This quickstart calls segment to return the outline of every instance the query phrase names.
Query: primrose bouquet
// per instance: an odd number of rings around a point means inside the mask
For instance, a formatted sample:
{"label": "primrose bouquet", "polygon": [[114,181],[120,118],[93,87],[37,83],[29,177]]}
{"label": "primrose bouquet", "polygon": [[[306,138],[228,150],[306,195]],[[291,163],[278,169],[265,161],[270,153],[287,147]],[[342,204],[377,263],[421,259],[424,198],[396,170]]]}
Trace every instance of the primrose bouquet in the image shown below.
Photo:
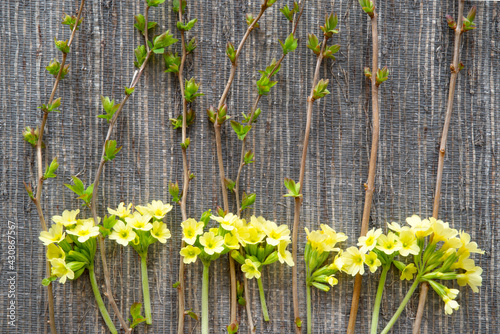
{"label": "primrose bouquet", "polygon": [[147,268],[148,247],[158,241],[164,245],[171,236],[170,232],[163,220],[167,213],[171,211],[172,205],[154,200],[146,206],[136,206],[133,211],[131,202],[126,208],[124,202],[120,203],[117,209],[108,208],[108,212],[112,215],[109,219],[113,222],[107,225],[108,229],[103,232],[103,235],[109,236],[109,239],[114,240],[119,244],[123,246],[130,245],[137,252],[141,259],[141,270],[143,294],[145,311],[145,320],[147,324],[152,324],[152,319],[149,286]]}
{"label": "primrose bouquet", "polygon": [[47,285],[58,279],[60,283],[64,284],[67,280],[76,280],[88,269],[91,284],[95,299],[101,314],[111,333],[118,333],[103,302],[96,279],[94,268],[94,260],[97,247],[97,239],[100,233],[100,228],[109,228],[113,220],[106,217],[103,221],[103,225],[96,224],[92,218],[84,219],[76,219],[81,210],[64,210],[61,216],[56,215],[52,217],[54,223],[48,231],[41,231],[39,238],[47,248],[47,258],[51,265],[51,276],[43,280],[42,284]]}

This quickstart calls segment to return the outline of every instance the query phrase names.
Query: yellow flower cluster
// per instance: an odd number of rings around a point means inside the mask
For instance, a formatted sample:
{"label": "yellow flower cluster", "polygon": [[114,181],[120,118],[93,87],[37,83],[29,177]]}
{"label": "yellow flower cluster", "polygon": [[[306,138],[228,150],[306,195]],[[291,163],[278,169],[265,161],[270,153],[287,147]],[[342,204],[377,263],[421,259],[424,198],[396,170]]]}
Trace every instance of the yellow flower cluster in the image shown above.
{"label": "yellow flower cluster", "polygon": [[[206,214],[203,215],[200,221],[190,218],[181,223],[183,231],[183,240],[187,245],[180,252],[186,264],[195,262],[199,255],[202,261],[211,261],[233,250],[232,255],[242,266],[242,270],[247,278],[260,277],[260,269],[262,265],[278,261],[293,266],[293,260],[290,252],[285,249],[290,242],[290,231],[286,225],[278,225],[261,217],[252,216],[249,222],[231,213],[227,213],[223,217]],[[219,228],[210,228],[208,232],[204,232],[204,228],[210,219],[219,223]],[[238,251],[241,247],[245,252],[244,256]]]}
{"label": "yellow flower cluster", "polygon": [[[416,215],[406,218],[407,225],[402,226],[396,222],[388,223],[389,232],[384,235],[380,229],[372,229],[365,236],[358,239],[359,249],[355,247],[348,248],[342,257],[344,263],[343,270],[352,275],[364,274],[364,265],[368,265],[371,272],[375,272],[379,266],[393,263],[401,272],[400,280],[410,280],[415,279],[428,282],[444,301],[446,314],[450,314],[460,306],[455,300],[458,290],[447,288],[436,280],[456,280],[460,286],[469,285],[474,292],[478,292],[478,288],[482,281],[481,275],[482,271],[469,256],[473,253],[485,254],[475,242],[471,242],[470,234],[450,228],[449,224],[434,218],[422,219]],[[405,260],[399,257],[406,257],[412,261]]]}
{"label": "yellow flower cluster", "polygon": [[[307,241],[305,249],[304,257],[306,264],[306,282],[308,286],[313,286],[324,291],[329,291],[330,287],[326,284],[333,286],[339,282],[334,275],[344,267],[344,259],[342,250],[336,244],[344,241],[348,238],[344,233],[338,233],[329,226],[325,224],[320,224],[320,230],[315,230],[311,232],[306,228],[305,229],[307,236]],[[337,253],[331,264],[325,264],[332,251]]]}
{"label": "yellow flower cluster", "polygon": [[162,221],[166,214],[172,210],[172,205],[154,200],[146,206],[136,206],[134,212],[130,203],[127,207],[123,202],[119,204],[117,209],[108,208],[109,214],[114,215],[117,219],[108,226],[109,230],[109,239],[114,240],[119,244],[126,246],[130,244],[138,253],[146,252],[149,245],[157,241],[164,244],[172,235],[164,222]]}
{"label": "yellow flower cluster", "polygon": [[81,210],[65,210],[60,216],[56,215],[52,217],[53,224],[48,231],[41,231],[39,238],[47,248],[47,258],[51,265],[51,276],[46,283],[58,278],[60,283],[65,283],[68,279],[72,280],[78,278],[83,272],[86,267],[92,263],[96,247],[96,237],[100,234],[99,223],[95,224],[93,218],[83,219],[76,219]]}

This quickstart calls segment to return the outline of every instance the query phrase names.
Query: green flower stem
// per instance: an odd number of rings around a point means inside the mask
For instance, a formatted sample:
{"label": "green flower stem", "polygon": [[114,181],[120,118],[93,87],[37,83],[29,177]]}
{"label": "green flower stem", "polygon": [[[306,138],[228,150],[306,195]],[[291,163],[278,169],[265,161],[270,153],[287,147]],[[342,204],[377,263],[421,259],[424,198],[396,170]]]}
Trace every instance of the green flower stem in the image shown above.
{"label": "green flower stem", "polygon": [[260,297],[261,305],[263,316],[265,321],[269,321],[269,317],[266,303],[264,290],[261,278],[258,278],[257,280],[259,289],[259,293]]}
{"label": "green flower stem", "polygon": [[378,287],[374,306],[373,310],[371,328],[371,334],[377,334],[379,316],[382,297],[385,284],[387,273],[390,268],[390,264],[388,265],[384,265],[383,268],[380,278]]}
{"label": "green flower stem", "polygon": [[402,312],[409,301],[412,295],[418,286],[420,282],[420,281],[419,277],[417,277],[414,282],[410,289],[407,293],[405,297],[397,310],[389,322],[381,333],[382,334],[387,334],[392,327],[396,322]]}
{"label": "green flower stem", "polygon": [[209,332],[208,319],[208,310],[209,304],[208,306],[209,288],[209,271],[210,263],[206,264],[204,263],[203,271],[202,294],[202,334],[208,334]]}
{"label": "green flower stem", "polygon": [[116,334],[118,333],[111,319],[102,299],[97,283],[95,275],[94,268],[93,264],[89,266],[89,274],[92,288],[96,302],[103,318],[110,331],[112,334]]}
{"label": "green flower stem", "polygon": [[140,254],[141,260],[141,266],[142,282],[143,294],[145,313],[146,318],[146,322],[149,326],[150,325],[152,324],[152,320],[151,307],[149,287],[147,268],[147,253],[142,253],[144,254]]}
{"label": "green flower stem", "polygon": [[312,332],[312,321],[311,302],[311,287],[310,285],[306,283],[306,296],[307,316],[307,334],[311,334]]}

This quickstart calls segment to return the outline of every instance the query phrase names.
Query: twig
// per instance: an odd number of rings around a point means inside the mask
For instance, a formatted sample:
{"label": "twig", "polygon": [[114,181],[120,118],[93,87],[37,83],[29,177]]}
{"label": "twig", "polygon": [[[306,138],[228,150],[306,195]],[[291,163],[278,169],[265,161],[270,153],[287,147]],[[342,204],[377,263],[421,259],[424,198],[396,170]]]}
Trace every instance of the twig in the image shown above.
{"label": "twig", "polygon": [[[459,0],[458,3],[459,6],[458,11],[457,25],[455,29],[453,63],[451,73],[447,106],[445,118],[440,145],[438,163],[436,182],[435,194],[433,206],[433,217],[437,219],[439,211],[441,191],[445,152],[448,132],[450,124],[453,107],[455,88],[459,70],[460,39],[462,32],[462,22],[464,7],[464,0]],[[419,334],[424,311],[427,294],[429,290],[429,286],[427,282],[422,282],[421,287],[418,307],[412,334]]]}
{"label": "twig", "polygon": [[[90,207],[94,221],[97,223],[97,210],[96,203],[98,195],[98,187],[100,178],[106,161],[105,158],[105,152],[106,144],[110,138],[118,117],[130,96],[127,94],[114,114],[110,122],[107,134],[103,145],[101,158],[94,181],[94,185]],[[126,333],[132,332],[127,324],[120,311],[112,294],[109,271],[107,266],[105,245],[103,236],[99,236],[99,242],[100,254],[102,263],[106,289],[106,295],[118,319]],[[145,69],[147,62],[153,53],[150,49],[147,53],[145,60],[139,70],[135,73],[129,88],[131,89],[135,88],[139,80]],[[147,29],[147,21],[145,21],[145,29]]]}
{"label": "twig", "polygon": [[[372,103],[372,141],[369,164],[369,170],[367,184],[365,184],[365,199],[361,229],[361,236],[366,235],[369,225],[370,214],[374,190],[374,186],[379,138],[380,124],[380,120],[378,100],[378,85],[376,80],[378,69],[378,31],[377,20],[378,16],[375,8],[370,16],[371,20],[372,38],[372,66],[371,81]],[[362,282],[362,276],[358,274],[355,279],[350,315],[347,331],[347,334],[354,334]],[[376,1],[372,0],[374,9],[376,5]]]}
{"label": "twig", "polygon": [[[301,161],[299,181],[300,185],[299,194],[302,194],[304,179],[309,139],[312,117],[313,105],[314,101],[313,97],[315,88],[318,82],[319,76],[319,72],[323,58],[323,54],[325,50],[328,38],[327,36],[324,36],[320,52],[317,59],[311,90],[310,94],[307,99],[307,115],[306,124]],[[294,263],[297,264],[297,250],[298,232],[300,216],[300,212],[302,203],[302,196],[295,197],[295,202],[294,219],[292,239],[292,254]],[[294,317],[296,326],[296,333],[301,333],[301,327],[297,324],[300,317],[297,283],[297,265],[292,267],[292,278],[293,300]]]}
{"label": "twig", "polygon": [[[41,205],[41,201],[42,189],[44,180],[43,165],[42,150],[44,129],[46,124],[49,112],[45,109],[44,112],[36,146],[36,154],[38,174],[38,181],[35,198],[33,198],[39,217],[41,225],[43,231],[47,231],[47,226]],[[48,294],[49,318],[50,329],[52,334],[56,334],[57,333],[55,321],[54,300],[52,286],[51,282],[47,287]],[[47,104],[48,105],[52,104],[57,90],[58,85],[61,79],[67,57],[67,53],[63,53],[63,55],[58,75],[53,85],[52,91]],[[82,13],[85,0],[82,0],[78,12],[77,18],[67,45],[70,47],[74,39],[80,18]],[[51,276],[51,266],[49,261],[47,259],[46,266],[47,275]]]}
{"label": "twig", "polygon": [[[247,29],[236,51],[227,83],[218,104],[218,109],[221,109],[225,102],[236,73],[237,61],[245,43],[250,33],[254,28],[268,7],[265,0],[264,1],[258,15],[252,23]],[[225,176],[222,152],[220,125],[216,119],[214,123],[215,137],[216,141],[218,162],[223,199],[224,211],[228,211],[229,209],[228,195],[225,183]],[[231,292],[230,296],[231,302],[231,310],[230,315],[231,323],[236,323],[237,304],[236,279],[234,259],[229,255],[230,278],[231,284]]]}
{"label": "twig", "polygon": [[[240,216],[241,212],[239,194],[239,183],[242,170],[245,164],[244,160],[246,140],[248,136],[245,136],[242,142],[242,145],[240,157],[240,161],[235,182],[234,191],[236,199],[237,209],[237,215]],[[299,4],[300,10],[298,14],[294,16],[293,28],[291,34],[295,35],[297,28],[305,6],[305,2],[301,1]],[[252,125],[253,121],[254,114],[256,110],[262,95],[258,94],[256,98],[252,107],[247,125]],[[276,63],[273,69],[268,76],[269,79],[279,68],[286,55],[284,53]]]}
{"label": "twig", "polygon": [[[185,99],[183,71],[187,54],[186,51],[185,34],[184,30],[180,29],[182,52],[181,62],[179,68],[178,76],[182,99],[183,110],[182,129],[182,143],[186,142],[187,118],[187,100]],[[185,306],[184,283],[184,278],[185,266],[181,256],[179,265],[178,290],[178,334],[184,334],[184,329]],[[181,200],[179,203],[181,209],[182,221],[188,220],[186,207],[189,182],[189,167],[187,157],[187,147],[182,146],[183,172],[183,187]],[[182,10],[182,1],[180,1],[179,10],[179,21],[183,23]],[[181,241],[181,248],[185,247],[185,242]]]}

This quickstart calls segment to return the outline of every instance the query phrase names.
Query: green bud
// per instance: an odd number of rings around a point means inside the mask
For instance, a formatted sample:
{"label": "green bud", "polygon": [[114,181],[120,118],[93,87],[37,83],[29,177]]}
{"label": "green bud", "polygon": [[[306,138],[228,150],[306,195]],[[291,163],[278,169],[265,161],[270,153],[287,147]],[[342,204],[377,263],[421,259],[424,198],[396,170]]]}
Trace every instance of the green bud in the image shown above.
{"label": "green bud", "polygon": [[300,182],[295,183],[295,181],[291,179],[287,178],[285,178],[284,183],[285,187],[289,190],[289,193],[283,196],[286,197],[300,197],[303,195],[299,193],[301,189],[300,186]]}
{"label": "green bud", "polygon": [[116,155],[122,148],[122,146],[121,146],[117,148],[117,144],[116,140],[107,140],[105,144],[105,152],[104,161],[109,161],[113,160],[116,156]]}
{"label": "green bud", "polygon": [[194,101],[196,97],[205,95],[202,93],[197,93],[198,89],[199,91],[200,84],[196,83],[194,78],[189,79],[191,80],[186,80],[185,82],[185,86],[184,97],[187,102],[192,102]]}
{"label": "green bud", "polygon": [[369,67],[365,67],[364,70],[364,74],[367,78],[371,79],[371,77],[372,75]]}
{"label": "green bud", "polygon": [[236,261],[242,265],[245,263],[245,259],[241,254],[241,253],[236,250],[232,250],[230,253],[231,257]]}
{"label": "green bud", "polygon": [[177,53],[173,54],[173,53],[168,52],[164,54],[164,58],[166,70],[164,71],[167,73],[178,73],[181,62],[181,58]]}
{"label": "green bud", "polygon": [[135,91],[135,87],[131,88],[129,88],[125,86],[125,94],[129,96],[133,94],[132,93]]}
{"label": "green bud", "polygon": [[147,56],[147,53],[146,48],[144,45],[140,45],[134,50],[135,56],[137,61],[134,61],[134,65],[138,68],[140,68],[144,62]]}
{"label": "green bud", "polygon": [[49,166],[46,166],[46,169],[43,178],[45,180],[49,178],[55,178],[56,176],[56,174],[55,173],[59,165],[57,161],[57,157],[53,159],[53,160]]}
{"label": "green bud", "polygon": [[219,110],[218,108],[217,117],[216,119],[218,124],[222,124],[231,117],[229,116],[227,116],[227,105],[224,104]]}
{"label": "green bud", "polygon": [[367,13],[372,19],[374,16],[374,12],[375,8],[373,2],[369,0],[359,0],[359,2],[364,12]]}
{"label": "green bud", "polygon": [[186,46],[186,53],[189,54],[193,52],[196,48],[197,46],[196,39],[194,36],[188,43]]}
{"label": "green bud", "polygon": [[338,52],[340,49],[340,45],[336,44],[337,45],[328,46],[326,47],[324,52],[323,53],[323,57],[325,58],[329,58],[335,60],[335,58],[334,54]]}
{"label": "green bud", "polygon": [[[56,78],[57,78],[61,69],[60,64],[55,58],[47,67],[46,65],[46,70]],[[68,64],[63,67],[62,72],[60,78],[62,80],[68,74],[69,70],[69,64]]]}
{"label": "green bud", "polygon": [[180,144],[182,149],[186,150],[189,147],[190,143],[190,139],[188,136],[184,142]]}
{"label": "green bud", "polygon": [[29,196],[33,201],[34,199],[33,191],[31,185],[25,184],[27,183],[23,181],[24,186]]}
{"label": "green bud", "polygon": [[234,334],[238,333],[239,327],[238,322],[236,321],[232,323],[227,327],[228,333],[229,334]]}
{"label": "green bud", "polygon": [[234,181],[228,178],[225,178],[224,181],[225,187],[230,191],[234,191],[235,183]]}
{"label": "green bud", "polygon": [[70,48],[68,45],[68,40],[64,41],[60,41],[55,38],[54,37],[54,41],[57,49],[58,49],[64,54],[65,54],[69,53],[70,49]]}
{"label": "green bud", "polygon": [[180,201],[179,192],[179,187],[178,182],[174,183],[173,182],[169,183],[169,192],[172,197],[172,201],[176,203],[177,203]]}
{"label": "green bud", "polygon": [[292,32],[287,38],[284,43],[279,40],[278,40],[282,47],[283,53],[285,55],[293,51],[297,48],[298,44],[298,39],[294,38],[294,36]]}
{"label": "green bud", "polygon": [[226,53],[228,57],[231,61],[233,63],[235,62],[236,58],[236,51],[233,44],[230,42],[228,42],[226,48]]}
{"label": "green bud", "polygon": [[331,14],[326,16],[325,19],[325,25],[320,27],[323,32],[325,37],[328,38],[332,37],[333,34],[338,34],[339,31],[335,29],[338,23],[338,19],[337,15],[335,15]]}
{"label": "green bud", "polygon": [[457,25],[457,24],[451,15],[446,15],[447,23],[450,28],[454,30],[456,29]]}
{"label": "green bud", "polygon": [[241,211],[245,210],[246,209],[251,208],[251,205],[253,205],[256,199],[256,194],[254,193],[248,194],[244,192],[243,193],[242,198]]}
{"label": "green bud", "polygon": [[181,31],[188,31],[192,29],[197,22],[198,21],[196,18],[190,21],[185,24],[183,24],[183,22],[178,21],[177,24],[177,28]]}
{"label": "green bud", "polygon": [[[73,16],[65,15],[62,22],[61,23],[69,26],[71,31],[74,29],[76,21],[76,16]],[[82,23],[83,19],[81,18],[80,18],[77,25],[76,30],[78,30],[81,23]]]}
{"label": "green bud", "polygon": [[476,29],[475,23],[473,22],[475,18],[476,14],[477,11],[476,6],[473,6],[468,13],[467,17],[464,17],[463,20],[462,32],[465,32],[471,30]]}
{"label": "green bud", "polygon": [[214,107],[212,106],[210,106],[207,110],[207,115],[209,119],[210,122],[215,123],[216,119],[216,111]]}
{"label": "green bud", "polygon": [[[255,20],[255,19],[251,13],[247,13],[246,16],[246,22],[248,26],[251,26],[252,24]],[[259,23],[257,23],[252,27],[255,28],[259,28]]]}
{"label": "green bud", "polygon": [[312,99],[313,101],[321,98],[331,93],[327,90],[327,87],[329,82],[328,78],[327,80],[321,79],[317,84],[313,91],[313,95]]}
{"label": "green bud", "polygon": [[99,115],[96,117],[105,119],[110,123],[115,113],[119,108],[120,104],[115,104],[114,98],[112,101],[109,97],[105,97],[101,95],[101,100],[103,107],[104,110],[106,114],[103,115]]}
{"label": "green bud", "polygon": [[319,55],[321,51],[321,44],[318,39],[316,35],[312,34],[308,34],[308,42],[307,47],[313,51],[316,55]]}
{"label": "green bud", "polygon": [[317,282],[312,282],[311,285],[325,292],[328,292],[330,289],[330,287],[324,284]]}
{"label": "green bud", "polygon": [[277,261],[278,261],[279,257],[278,258],[278,253],[279,252],[275,251],[268,256],[267,257],[262,264],[263,265],[268,265],[273,263]]}
{"label": "green bud", "polygon": [[33,130],[31,127],[27,126],[23,132],[23,137],[25,141],[29,143],[34,147],[37,145],[39,136],[39,130],[37,126],[37,128]]}
{"label": "green bud", "polygon": [[381,69],[378,69],[376,77],[376,84],[379,85],[388,79],[389,71],[387,67],[388,66],[386,66]]}
{"label": "green bud", "polygon": [[252,150],[250,150],[246,152],[244,156],[244,162],[246,165],[249,164],[253,163],[254,153],[253,154]]}

